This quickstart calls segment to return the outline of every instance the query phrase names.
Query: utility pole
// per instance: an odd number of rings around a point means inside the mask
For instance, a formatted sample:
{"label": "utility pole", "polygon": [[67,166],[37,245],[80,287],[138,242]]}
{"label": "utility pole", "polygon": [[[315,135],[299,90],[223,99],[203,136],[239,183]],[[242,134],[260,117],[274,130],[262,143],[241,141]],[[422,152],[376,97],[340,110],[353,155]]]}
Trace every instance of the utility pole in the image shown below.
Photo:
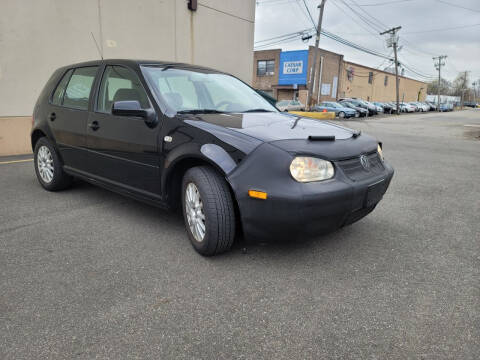
{"label": "utility pole", "polygon": [[447,58],[447,56],[445,55],[441,55],[437,57],[433,57],[433,61],[438,60],[437,64],[436,62],[435,65],[435,66],[438,71],[438,77],[437,96],[437,111],[440,112],[440,92],[441,72],[441,67],[445,65],[445,62],[442,60]]}
{"label": "utility pole", "polygon": [[465,92],[468,88],[467,87],[467,71],[465,71],[464,74],[462,85],[461,102],[461,108],[463,111],[465,96]]}
{"label": "utility pole", "polygon": [[385,31],[381,33],[380,34],[380,35],[391,34],[391,36],[387,41],[387,46],[389,47],[393,47],[394,51],[395,65],[396,89],[396,110],[397,116],[399,113],[399,88],[398,65],[398,54],[397,56],[398,41],[399,37],[395,34],[401,29],[401,26],[398,26]]}
{"label": "utility pole", "polygon": [[[313,65],[311,68],[311,73],[312,71],[315,78],[317,71],[317,60],[319,49],[319,45],[322,22],[324,7],[326,0],[322,0],[321,4],[319,6],[320,10],[316,34],[315,48],[313,60]],[[307,103],[306,106],[309,111],[310,109],[313,89],[313,85],[314,81],[310,81],[308,85]],[[322,87],[320,83],[319,89]],[[309,77],[312,79],[312,76]]]}

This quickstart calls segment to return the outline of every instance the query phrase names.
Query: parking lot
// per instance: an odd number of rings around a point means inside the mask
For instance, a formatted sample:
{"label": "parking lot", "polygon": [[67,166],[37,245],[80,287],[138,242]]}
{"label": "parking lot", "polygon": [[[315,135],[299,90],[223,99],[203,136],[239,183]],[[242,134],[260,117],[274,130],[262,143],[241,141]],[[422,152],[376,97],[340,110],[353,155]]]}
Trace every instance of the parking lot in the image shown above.
{"label": "parking lot", "polygon": [[376,136],[384,143],[384,153],[397,172],[387,193],[374,212],[359,222],[328,235],[298,242],[246,243],[246,253],[238,243],[231,252],[212,258],[201,257],[192,248],[187,238],[181,216],[163,211],[84,183],[64,192],[48,193],[37,184],[32,161],[14,162],[26,157],[0,159],[1,209],[0,214],[0,359],[91,359],[95,358],[188,359],[240,358],[311,359],[479,359],[480,352],[480,109],[445,113],[431,113],[336,121]]}

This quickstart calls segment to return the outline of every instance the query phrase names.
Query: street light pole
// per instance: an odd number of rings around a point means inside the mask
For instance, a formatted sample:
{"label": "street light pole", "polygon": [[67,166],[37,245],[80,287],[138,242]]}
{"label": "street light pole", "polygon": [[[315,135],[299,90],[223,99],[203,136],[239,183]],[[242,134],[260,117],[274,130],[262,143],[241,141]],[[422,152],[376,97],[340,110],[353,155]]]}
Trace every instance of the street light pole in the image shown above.
{"label": "street light pole", "polygon": [[[313,72],[313,79],[316,75],[317,71],[317,60],[319,49],[319,45],[322,22],[324,7],[326,0],[322,0],[321,4],[319,6],[320,10],[316,34],[315,48],[313,61],[313,65],[311,68],[311,72]],[[313,83],[316,82],[311,80],[308,85],[307,102],[306,107],[310,111],[313,88]],[[320,83],[319,90],[321,86]],[[309,77],[312,79],[312,76]]]}
{"label": "street light pole", "polygon": [[396,110],[397,116],[399,113],[399,86],[398,65],[398,58],[397,54],[398,40],[398,36],[396,36],[396,34],[401,28],[401,26],[398,26],[385,31],[379,34],[382,35],[387,34],[387,33],[391,34],[390,42],[389,47],[392,46],[394,50],[395,66],[396,88]]}

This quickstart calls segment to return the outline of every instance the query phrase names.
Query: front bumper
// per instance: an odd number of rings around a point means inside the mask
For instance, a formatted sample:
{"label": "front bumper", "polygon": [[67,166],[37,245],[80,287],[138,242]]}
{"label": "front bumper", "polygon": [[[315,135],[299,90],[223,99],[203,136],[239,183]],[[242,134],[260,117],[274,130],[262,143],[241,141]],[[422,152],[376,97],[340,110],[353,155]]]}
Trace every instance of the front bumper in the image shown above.
{"label": "front bumper", "polygon": [[[234,190],[239,207],[243,231],[247,238],[266,239],[281,239],[286,238],[293,239],[303,236],[310,236],[332,231],[361,219],[374,209],[386,191],[394,174],[394,170],[388,163],[384,162],[382,171],[369,177],[354,181],[335,163],[336,174],[332,179],[321,182],[303,183],[296,182],[289,176],[274,174],[266,179],[261,168],[254,166],[249,166],[247,171],[240,171],[233,175],[229,180]],[[262,200],[248,197],[248,189],[262,190],[268,193],[267,200]],[[267,182],[268,185],[253,185]]]}

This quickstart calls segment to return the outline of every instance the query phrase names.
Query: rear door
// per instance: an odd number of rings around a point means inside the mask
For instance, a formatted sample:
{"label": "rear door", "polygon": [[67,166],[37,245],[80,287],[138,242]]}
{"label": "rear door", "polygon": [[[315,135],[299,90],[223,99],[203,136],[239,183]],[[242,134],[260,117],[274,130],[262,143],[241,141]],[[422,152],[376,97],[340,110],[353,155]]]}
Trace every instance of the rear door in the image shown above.
{"label": "rear door", "polygon": [[98,68],[98,66],[89,66],[70,69],[64,74],[56,88],[50,100],[50,111],[47,115],[48,121],[60,153],[66,166],[81,170],[85,169],[86,153],[86,130],[91,92]]}
{"label": "rear door", "polygon": [[90,158],[89,165],[89,172],[116,185],[128,189],[156,194],[160,194],[160,178],[158,144],[159,125],[147,125],[144,119],[137,117],[111,115],[112,104],[117,101],[138,101],[143,109],[151,109],[152,105],[138,75],[131,69],[123,66],[107,65],[103,73],[93,111],[90,115],[87,126],[87,146]]}

